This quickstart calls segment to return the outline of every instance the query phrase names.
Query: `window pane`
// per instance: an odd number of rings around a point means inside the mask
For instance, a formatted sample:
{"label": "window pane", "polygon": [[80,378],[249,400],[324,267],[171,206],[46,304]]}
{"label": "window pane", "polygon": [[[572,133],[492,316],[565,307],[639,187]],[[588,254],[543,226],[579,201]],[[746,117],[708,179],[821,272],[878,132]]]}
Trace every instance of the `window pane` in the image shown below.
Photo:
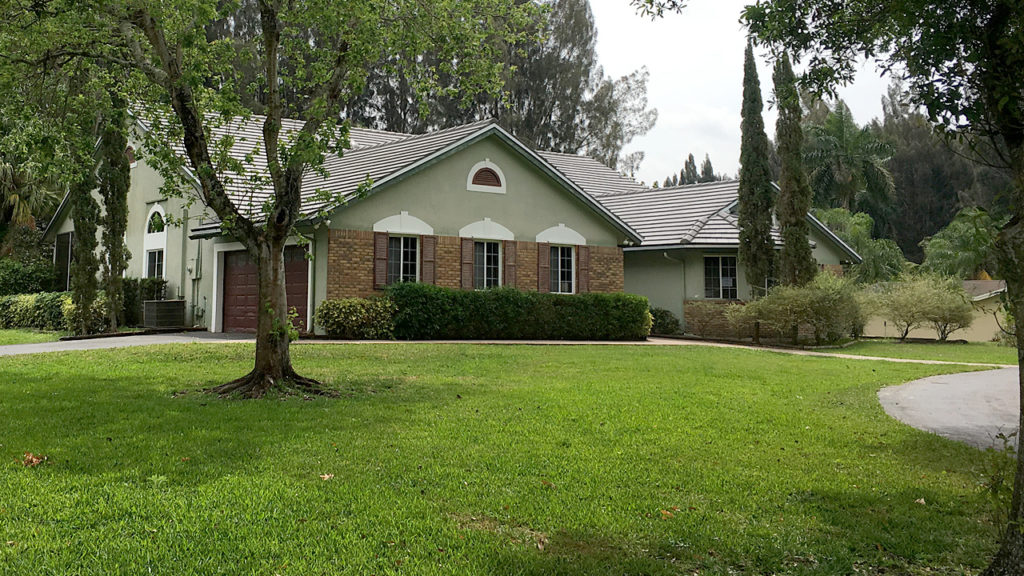
{"label": "window pane", "polygon": [[500,245],[496,242],[486,242],[485,247],[485,288],[492,288],[500,286]]}
{"label": "window pane", "polygon": [[401,281],[402,242],[402,238],[398,237],[389,237],[388,242],[387,279],[387,283],[390,284]]}
{"label": "window pane", "polygon": [[735,257],[721,257],[722,277],[721,281],[722,287],[722,297],[728,299],[735,299],[738,297],[737,282],[737,262]]}
{"label": "window pane", "polygon": [[403,237],[402,272],[402,276],[401,281],[406,282],[417,282],[417,269],[418,265],[417,250],[417,238],[413,237]]}
{"label": "window pane", "polygon": [[720,262],[718,257],[705,257],[705,298],[713,299],[717,299],[721,298],[721,289]]}

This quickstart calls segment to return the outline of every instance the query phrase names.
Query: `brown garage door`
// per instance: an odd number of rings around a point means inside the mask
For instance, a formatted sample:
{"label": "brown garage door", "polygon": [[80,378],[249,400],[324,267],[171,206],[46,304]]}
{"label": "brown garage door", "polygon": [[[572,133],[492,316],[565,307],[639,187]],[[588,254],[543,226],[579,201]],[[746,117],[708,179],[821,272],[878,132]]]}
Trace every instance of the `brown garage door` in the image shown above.
{"label": "brown garage door", "polygon": [[[228,332],[255,332],[257,323],[258,299],[258,280],[257,267],[245,250],[224,253],[223,308],[223,331]],[[296,327],[301,331],[305,331],[308,305],[308,261],[305,257],[305,248],[296,246],[285,248],[287,301],[289,309],[294,308],[298,315],[295,321]]]}

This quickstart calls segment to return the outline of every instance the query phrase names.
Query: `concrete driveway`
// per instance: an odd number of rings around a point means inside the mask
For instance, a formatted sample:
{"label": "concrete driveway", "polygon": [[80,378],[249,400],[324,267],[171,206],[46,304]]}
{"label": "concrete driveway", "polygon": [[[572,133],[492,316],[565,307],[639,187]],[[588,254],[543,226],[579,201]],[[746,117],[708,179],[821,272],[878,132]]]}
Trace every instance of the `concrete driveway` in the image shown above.
{"label": "concrete driveway", "polygon": [[1017,431],[1019,424],[1019,406],[1018,367],[986,371],[935,376],[880,390],[878,396],[883,407],[889,415],[913,427],[966,443],[979,448],[1002,447],[1002,442],[994,437],[1000,433],[1007,434]]}
{"label": "concrete driveway", "polygon": [[254,341],[253,335],[201,332],[191,332],[164,334],[119,336],[88,339],[0,346],[0,357],[40,353],[104,349],[167,344],[201,342]]}

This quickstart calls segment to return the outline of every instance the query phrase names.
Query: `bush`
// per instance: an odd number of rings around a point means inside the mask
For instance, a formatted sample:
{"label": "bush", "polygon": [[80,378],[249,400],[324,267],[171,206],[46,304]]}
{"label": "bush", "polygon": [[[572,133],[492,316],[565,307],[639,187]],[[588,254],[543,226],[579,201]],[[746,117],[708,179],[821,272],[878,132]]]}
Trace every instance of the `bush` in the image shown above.
{"label": "bush", "polygon": [[904,341],[912,330],[925,324],[931,324],[935,329],[940,340],[946,340],[952,332],[968,327],[973,319],[973,309],[959,281],[953,278],[947,278],[931,275],[923,275],[914,277],[903,277],[901,281],[887,285],[882,293],[877,299],[878,312],[892,323],[900,333],[900,339]]}
{"label": "bush", "polygon": [[754,332],[756,319],[751,308],[746,305],[738,303],[733,303],[726,306],[723,315],[730,328],[733,330],[736,338],[740,340],[748,336],[752,336]]}
{"label": "bush", "polygon": [[714,324],[723,320],[726,306],[719,303],[704,301],[692,301],[685,304],[684,312],[685,326],[686,331],[702,338],[706,338]]}
{"label": "bush", "polygon": [[791,334],[796,342],[801,326],[813,330],[815,344],[832,343],[859,332],[864,324],[864,318],[854,285],[851,281],[826,272],[820,274],[806,286],[779,286],[772,289],[767,296],[747,305],[751,317],[781,335]]}
{"label": "bush", "polygon": [[387,293],[397,308],[395,315],[395,336],[400,339],[458,339],[641,340],[650,334],[652,319],[646,298],[627,294],[591,294],[565,295],[524,292],[511,288],[501,288],[483,291],[463,291],[422,284],[402,283],[388,287]]}
{"label": "bush", "polygon": [[0,328],[8,329],[21,328],[31,328],[43,330],[63,330],[65,326],[62,306],[65,300],[69,300],[68,293],[39,293],[41,294],[11,295],[0,297]]}
{"label": "bush", "polygon": [[681,324],[679,319],[669,310],[655,307],[651,307],[650,311],[652,318],[652,325],[651,332],[654,334],[662,334],[667,335],[678,334],[681,329]]}
{"label": "bush", "polygon": [[43,262],[36,262],[24,264],[12,259],[0,259],[0,295],[13,295],[37,293],[52,290],[55,283],[55,272],[52,264]]}
{"label": "bush", "polygon": [[[92,308],[88,333],[92,334],[101,333],[107,331],[109,327],[108,302],[104,294],[100,292],[94,302]],[[76,305],[69,296],[62,301],[63,329],[70,332],[75,332],[75,319]]]}
{"label": "bush", "polygon": [[384,298],[365,299],[351,298],[336,300],[326,300],[317,308],[314,317],[316,325],[323,329],[331,338],[379,340],[394,338],[394,321],[395,305],[391,300]]}

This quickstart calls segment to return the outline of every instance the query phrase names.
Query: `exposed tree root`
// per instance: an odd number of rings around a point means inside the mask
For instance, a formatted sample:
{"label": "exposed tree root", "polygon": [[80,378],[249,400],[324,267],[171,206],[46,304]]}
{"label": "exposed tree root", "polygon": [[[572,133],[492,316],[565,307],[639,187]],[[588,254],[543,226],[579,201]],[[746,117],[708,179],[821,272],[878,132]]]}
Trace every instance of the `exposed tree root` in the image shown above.
{"label": "exposed tree root", "polygon": [[326,388],[318,381],[298,375],[294,370],[288,369],[283,377],[276,377],[266,372],[255,370],[242,377],[224,384],[207,389],[206,392],[216,394],[222,397],[231,397],[247,399],[260,398],[273,390],[284,394],[299,393],[306,395],[327,396],[336,396],[336,392]]}

